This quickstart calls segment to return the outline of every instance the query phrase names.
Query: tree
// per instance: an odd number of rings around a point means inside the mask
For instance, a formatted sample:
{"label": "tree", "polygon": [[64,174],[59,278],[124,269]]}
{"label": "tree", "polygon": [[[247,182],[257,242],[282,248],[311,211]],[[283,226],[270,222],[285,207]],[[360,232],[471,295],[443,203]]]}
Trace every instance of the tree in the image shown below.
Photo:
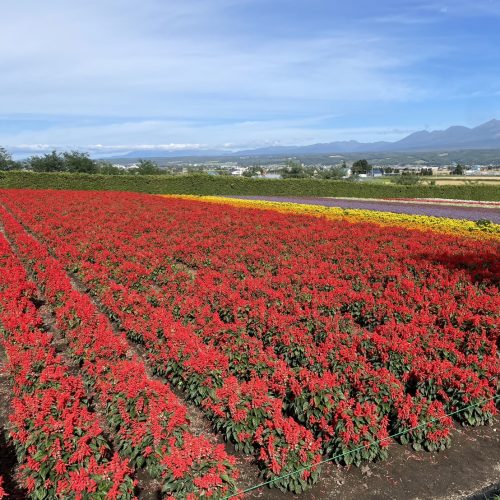
{"label": "tree", "polygon": [[111,163],[104,161],[100,161],[97,166],[98,170],[98,173],[106,175],[121,175],[124,173],[124,169],[113,165]]}
{"label": "tree", "polygon": [[422,181],[421,177],[416,175],[412,173],[404,173],[401,175],[395,176],[391,178],[391,182],[395,184],[402,185],[417,185],[421,183]]}
{"label": "tree", "polygon": [[465,171],[465,170],[464,166],[459,163],[451,170],[451,174],[454,175],[464,175]]}
{"label": "tree", "polygon": [[282,178],[304,178],[308,177],[308,175],[302,164],[300,162],[292,160],[287,160],[286,165],[282,172]]}
{"label": "tree", "polygon": [[242,173],[242,176],[247,177],[254,177],[263,175],[263,168],[260,166],[252,166],[248,168]]}
{"label": "tree", "polygon": [[144,160],[140,159],[137,165],[136,173],[140,174],[141,175],[154,175],[161,174],[162,172],[157,163],[153,161],[149,160]]}
{"label": "tree", "polygon": [[11,170],[15,168],[16,168],[17,164],[16,162],[12,160],[12,156],[4,148],[0,147],[0,170]]}
{"label": "tree", "polygon": [[38,172],[62,172],[66,170],[66,167],[64,157],[60,154],[53,150],[51,153],[40,156],[34,156],[30,157],[27,161],[29,166],[33,171]]}
{"label": "tree", "polygon": [[98,172],[98,167],[97,162],[93,160],[89,157],[88,153],[83,153],[76,151],[70,152],[63,152],[63,159],[65,166],[65,170],[69,172],[76,173],[89,173],[93,174]]}
{"label": "tree", "polygon": [[351,171],[353,175],[367,174],[371,171],[372,167],[368,162],[366,159],[362,159],[358,160],[353,163]]}
{"label": "tree", "polygon": [[319,177],[323,179],[341,179],[344,175],[345,177],[346,173],[347,169],[341,166],[333,166],[328,168],[327,168],[319,172]]}

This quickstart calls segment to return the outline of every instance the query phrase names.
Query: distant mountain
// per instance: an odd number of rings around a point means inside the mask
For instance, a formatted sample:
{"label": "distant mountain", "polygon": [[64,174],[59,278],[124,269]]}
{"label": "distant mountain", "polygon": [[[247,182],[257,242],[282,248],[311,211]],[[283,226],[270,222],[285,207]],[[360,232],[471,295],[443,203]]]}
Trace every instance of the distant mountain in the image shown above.
{"label": "distant mountain", "polygon": [[500,121],[495,119],[474,128],[469,128],[461,126],[454,126],[442,131],[422,131],[416,132],[396,142],[388,142],[382,141],[370,143],[363,143],[355,141],[345,141],[316,144],[298,147],[270,147],[253,150],[241,151],[237,154],[245,155],[260,154],[272,155],[277,154],[317,154],[340,153],[373,152],[397,152],[474,149],[500,149]]}
{"label": "distant mountain", "polygon": [[405,138],[392,144],[391,151],[430,150],[437,150],[444,149],[448,150],[465,149],[500,149],[500,121],[494,119],[472,129],[461,126],[453,126],[443,131],[422,131],[411,134]]}
{"label": "distant mountain", "polygon": [[243,156],[250,155],[261,155],[314,154],[343,153],[351,153],[365,151],[387,151],[393,143],[387,142],[362,143],[352,140],[348,141],[340,141],[329,143],[321,143],[304,146],[277,146],[260,148],[252,150],[248,150],[238,151],[237,154]]}
{"label": "distant mountain", "polygon": [[174,149],[170,150],[160,149],[156,150],[152,149],[150,150],[135,150],[118,157],[121,158],[176,158],[176,157],[221,156],[227,154],[227,151],[217,150],[205,150],[201,149],[185,150]]}
{"label": "distant mountain", "polygon": [[424,130],[413,133],[396,142],[388,142],[382,141],[370,143],[362,143],[354,140],[315,144],[303,146],[275,146],[232,152],[212,150],[173,150],[169,151],[161,150],[133,151],[126,154],[122,158],[184,157],[231,156],[286,155],[326,154],[333,153],[389,152],[436,151],[443,150],[448,151],[478,149],[500,150],[500,120],[494,119],[474,128],[470,128],[462,126],[452,126],[445,130],[429,131]]}

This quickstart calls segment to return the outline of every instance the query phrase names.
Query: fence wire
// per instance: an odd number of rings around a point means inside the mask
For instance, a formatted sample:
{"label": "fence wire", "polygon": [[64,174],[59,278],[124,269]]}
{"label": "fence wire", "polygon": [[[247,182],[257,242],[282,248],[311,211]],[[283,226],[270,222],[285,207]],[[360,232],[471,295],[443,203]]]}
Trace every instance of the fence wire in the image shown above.
{"label": "fence wire", "polygon": [[252,486],[234,494],[224,497],[225,500],[247,493],[271,484],[275,482],[295,475],[343,457],[356,452],[393,439],[425,426],[429,424],[460,413],[484,403],[497,399],[500,399],[500,395],[498,394],[492,397],[482,400],[455,411],[449,413],[440,417],[435,417],[425,422],[411,428],[396,433],[379,440],[375,441],[368,446],[363,445],[338,455],[331,457],[311,466],[307,466],[292,472]]}

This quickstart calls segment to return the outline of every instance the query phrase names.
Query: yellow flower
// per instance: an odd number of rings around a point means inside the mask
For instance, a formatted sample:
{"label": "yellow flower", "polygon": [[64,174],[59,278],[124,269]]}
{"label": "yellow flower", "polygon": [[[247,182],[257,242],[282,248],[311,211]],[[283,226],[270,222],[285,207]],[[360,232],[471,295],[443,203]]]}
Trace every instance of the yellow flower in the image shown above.
{"label": "yellow flower", "polygon": [[209,203],[224,204],[241,207],[265,210],[272,210],[282,213],[288,213],[308,215],[335,220],[346,220],[353,223],[360,222],[376,223],[382,226],[402,226],[410,229],[423,230],[428,230],[455,235],[465,236],[477,239],[500,239],[500,225],[492,223],[487,225],[480,225],[472,221],[429,216],[402,214],[388,212],[356,209],[350,209],[286,202],[274,202],[259,200],[252,200],[229,198],[218,196],[172,195],[160,195],[167,197],[201,201]]}

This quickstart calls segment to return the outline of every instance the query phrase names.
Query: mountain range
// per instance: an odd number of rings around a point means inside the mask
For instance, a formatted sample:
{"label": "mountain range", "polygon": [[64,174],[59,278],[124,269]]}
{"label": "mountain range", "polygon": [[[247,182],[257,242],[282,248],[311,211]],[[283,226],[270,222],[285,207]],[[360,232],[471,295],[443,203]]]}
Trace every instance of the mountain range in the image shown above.
{"label": "mountain range", "polygon": [[415,132],[400,140],[393,142],[382,141],[365,143],[352,140],[313,144],[304,146],[273,146],[239,151],[209,150],[198,149],[188,150],[151,150],[131,151],[120,158],[189,157],[281,155],[295,155],[341,153],[384,152],[444,151],[479,149],[500,150],[500,120],[494,119],[473,128],[462,126],[453,126],[443,130],[430,131],[424,130]]}

